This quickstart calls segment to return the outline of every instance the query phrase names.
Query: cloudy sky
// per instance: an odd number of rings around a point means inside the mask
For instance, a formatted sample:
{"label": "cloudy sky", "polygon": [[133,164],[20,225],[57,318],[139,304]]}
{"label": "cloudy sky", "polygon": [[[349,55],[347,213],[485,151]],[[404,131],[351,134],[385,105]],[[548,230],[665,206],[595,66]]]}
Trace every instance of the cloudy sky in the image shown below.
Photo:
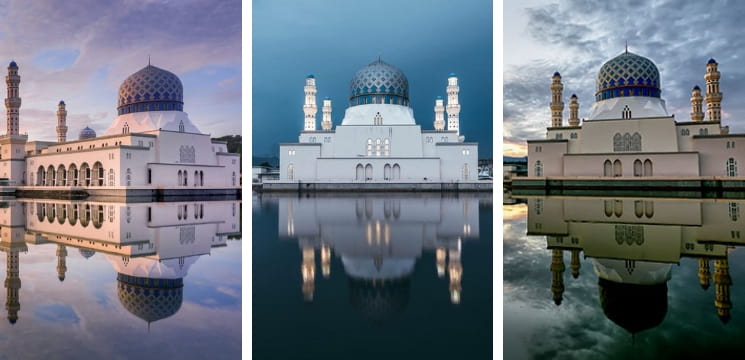
{"label": "cloudy sky", "polygon": [[[736,101],[745,97],[745,69],[741,66],[745,55],[745,39],[742,35],[742,20],[745,16],[745,3],[736,1],[604,1],[574,0],[565,1],[513,0],[504,4],[504,155],[525,155],[525,139],[545,138],[545,129],[550,122],[550,81],[554,71],[560,71],[564,85],[564,103],[568,104],[569,95],[576,92],[580,105],[580,118],[587,117],[594,99],[595,79],[602,64],[623,52],[627,40],[629,51],[650,58],[657,66],[661,75],[662,98],[666,101],[668,112],[675,115],[678,121],[690,121],[690,94],[694,84],[703,87],[705,66],[709,58],[717,59],[721,73],[722,109],[723,125],[730,125],[730,132],[745,132],[745,103]],[[568,118],[568,106],[565,106],[564,119]]]}
{"label": "cloudy sky", "polygon": [[[184,85],[184,110],[202,132],[218,136],[241,133],[241,2],[237,0],[204,1],[190,0],[84,0],[68,1],[0,0],[0,71],[4,79],[7,65],[12,59],[18,63],[21,77],[20,93],[23,102],[20,112],[20,132],[27,132],[32,140],[56,140],[56,107],[61,98],[67,103],[68,139],[76,139],[79,130],[88,125],[100,134],[106,130],[116,115],[117,88],[126,77],[147,65],[148,55],[152,57],[152,64],[175,73]],[[6,85],[0,85],[0,98],[6,98]],[[5,110],[3,106],[0,124],[4,134]]]}
{"label": "cloudy sky", "polygon": [[[318,103],[328,95],[332,101],[334,126],[339,124],[348,105],[349,85],[356,70],[381,57],[385,61],[401,69],[409,79],[411,103],[417,123],[424,129],[433,129],[434,101],[437,95],[446,96],[447,75],[452,72],[459,76],[461,112],[461,133],[470,141],[479,142],[479,157],[490,157],[492,152],[492,44],[493,40],[491,0],[474,0],[459,2],[441,0],[429,1],[382,0],[373,2],[359,0],[295,1],[255,0],[253,4],[253,115],[253,155],[277,155],[279,142],[296,142],[303,125],[304,78],[309,72],[315,75],[318,88]],[[320,128],[321,111],[317,116]]]}

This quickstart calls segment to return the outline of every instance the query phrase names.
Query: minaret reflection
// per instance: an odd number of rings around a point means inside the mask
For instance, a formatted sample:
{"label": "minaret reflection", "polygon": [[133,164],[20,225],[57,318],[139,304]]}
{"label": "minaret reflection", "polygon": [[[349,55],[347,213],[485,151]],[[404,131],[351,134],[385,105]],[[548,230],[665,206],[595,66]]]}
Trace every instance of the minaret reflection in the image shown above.
{"label": "minaret reflection", "polygon": [[729,267],[728,260],[726,257],[722,259],[716,259],[714,262],[714,274],[715,296],[715,306],[717,310],[717,314],[721,321],[726,324],[730,319],[730,312],[732,305],[730,298],[730,289],[732,282],[729,272]]}
{"label": "minaret reflection", "polygon": [[698,275],[700,286],[706,291],[710,286],[710,281],[711,277],[709,259],[701,256],[698,260],[699,265],[698,270]]}
{"label": "minaret reflection", "polygon": [[278,231],[280,237],[297,241],[302,253],[300,267],[302,278],[301,290],[306,301],[313,301],[315,286],[315,250],[320,251],[320,267],[324,278],[331,278],[331,258],[340,259],[344,272],[335,270],[335,274],[344,274],[349,280],[350,301],[356,310],[373,321],[387,319],[404,310],[408,303],[409,290],[416,263],[425,251],[433,251],[437,276],[448,280],[447,289],[449,300],[454,304],[462,303],[462,282],[464,272],[462,246],[470,240],[479,238],[479,194],[469,194],[444,197],[438,194],[397,195],[383,194],[367,194],[359,197],[341,196],[290,197],[281,195],[264,196],[264,201],[278,201],[279,212]]}
{"label": "minaret reflection", "polygon": [[[19,271],[19,251],[27,251],[25,243],[12,243],[7,247],[3,246],[2,250],[6,252],[6,275],[5,286],[7,291],[5,307],[7,311],[7,318],[11,324],[15,324],[18,319],[18,312],[20,309],[19,291],[21,287],[21,281]],[[2,245],[7,245],[3,243]]]}
{"label": "minaret reflection", "polygon": [[67,272],[66,261],[67,251],[65,245],[59,244],[57,246],[56,255],[58,260],[57,265],[57,272],[59,281],[64,282],[66,270]]}
{"label": "minaret reflection", "polygon": [[554,302],[557,306],[561,305],[563,299],[564,285],[564,281],[563,276],[565,269],[563,257],[563,250],[559,249],[552,249],[552,260],[550,268],[552,275],[552,281],[551,290],[553,294],[553,298]]}
{"label": "minaret reflection", "polygon": [[581,250],[577,249],[572,249],[571,252],[571,256],[570,265],[571,271],[573,278],[577,279],[579,275],[579,272],[581,267],[579,255]]}

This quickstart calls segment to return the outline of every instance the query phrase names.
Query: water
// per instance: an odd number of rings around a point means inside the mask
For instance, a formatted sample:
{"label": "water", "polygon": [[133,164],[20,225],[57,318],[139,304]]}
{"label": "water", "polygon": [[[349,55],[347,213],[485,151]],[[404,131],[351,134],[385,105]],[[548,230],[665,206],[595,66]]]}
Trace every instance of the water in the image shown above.
{"label": "water", "polygon": [[492,195],[409,194],[327,195],[307,196],[265,194],[253,199],[253,359],[469,359],[492,358]]}
{"label": "water", "polygon": [[625,359],[710,358],[742,349],[745,332],[745,294],[738,287],[745,279],[745,220],[745,200],[632,198],[527,197],[512,204],[504,203],[504,359]]}
{"label": "water", "polygon": [[124,359],[139,358],[220,359],[239,358],[241,346],[241,280],[240,201],[228,201],[124,204],[89,201],[13,200],[0,202],[0,257],[4,319],[0,319],[0,359],[41,358],[79,358]]}

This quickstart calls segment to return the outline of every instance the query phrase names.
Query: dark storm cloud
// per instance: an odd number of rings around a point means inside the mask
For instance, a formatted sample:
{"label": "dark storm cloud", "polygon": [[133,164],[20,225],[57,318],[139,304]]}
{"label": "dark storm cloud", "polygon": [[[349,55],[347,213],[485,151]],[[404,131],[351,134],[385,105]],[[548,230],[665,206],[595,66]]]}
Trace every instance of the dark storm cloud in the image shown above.
{"label": "dark storm cloud", "polygon": [[[461,131],[468,141],[479,142],[479,157],[490,157],[492,150],[492,13],[491,2],[486,0],[462,2],[434,1],[378,1],[373,4],[361,1],[276,1],[260,0],[253,3],[253,148],[255,155],[276,154],[278,142],[295,142],[303,126],[303,89],[305,74],[314,73],[317,82],[319,106],[326,95],[332,99],[334,127],[340,123],[348,105],[349,83],[356,70],[381,56],[383,60],[401,69],[409,79],[411,103],[417,123],[424,129],[433,129],[434,101],[437,95],[445,97],[448,73],[455,72],[459,77],[461,112]],[[320,105],[317,120],[320,128]]]}
{"label": "dark storm cloud", "polygon": [[[511,115],[505,119],[505,137],[526,139],[543,137],[550,120],[549,108],[551,73],[560,71],[564,81],[565,122],[568,115],[568,102],[570,94],[577,93],[580,103],[580,117],[586,117],[594,100],[595,78],[601,64],[623,52],[625,40],[629,45],[629,51],[649,58],[656,64],[661,73],[662,97],[667,102],[668,111],[675,114],[678,121],[689,121],[691,88],[695,85],[703,86],[706,61],[712,56],[720,63],[723,119],[723,125],[730,125],[732,132],[745,132],[745,103],[735,100],[745,97],[745,71],[742,64],[745,59],[745,37],[741,36],[741,23],[745,15],[745,3],[733,1],[701,2],[661,1],[602,2],[575,0],[525,9],[529,25],[524,29],[505,29],[505,38],[509,39],[510,31],[526,31],[536,43],[546,48],[546,54],[538,61],[551,66],[536,69],[533,63],[505,67],[505,114]],[[525,96],[538,96],[541,101],[526,101]],[[513,73],[521,74],[521,77],[508,77]],[[540,119],[529,118],[541,113]],[[538,69],[543,72],[527,74]],[[510,93],[507,89],[520,89]],[[520,123],[518,127],[509,122]]]}

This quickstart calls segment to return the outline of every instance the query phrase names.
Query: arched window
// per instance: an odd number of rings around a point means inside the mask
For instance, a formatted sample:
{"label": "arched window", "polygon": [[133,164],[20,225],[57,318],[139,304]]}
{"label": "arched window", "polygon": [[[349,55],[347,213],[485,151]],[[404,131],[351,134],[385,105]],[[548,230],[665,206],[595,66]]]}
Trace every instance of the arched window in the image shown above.
{"label": "arched window", "polygon": [[653,176],[653,165],[650,159],[646,159],[644,162],[644,173],[643,173],[645,177]]}
{"label": "arched window", "polygon": [[613,213],[613,201],[609,200],[604,200],[604,212],[607,217],[611,217]]}
{"label": "arched window", "polygon": [[644,201],[645,209],[644,211],[647,218],[652,218],[654,214],[654,202],[652,201]]}
{"label": "arched window", "polygon": [[612,177],[613,175],[612,164],[610,160],[606,160],[603,165],[603,176],[606,177]]}
{"label": "arched window", "polygon": [[623,136],[623,151],[630,151],[631,149],[631,136],[629,133],[625,133]]}
{"label": "arched window", "polygon": [[287,170],[287,179],[290,180],[294,180],[294,164],[289,164]]}
{"label": "arched window", "polygon": [[390,156],[390,139],[388,138],[387,137],[384,141],[384,156]]}
{"label": "arched window", "polygon": [[179,132],[185,132],[185,127],[182,119],[179,123]]}
{"label": "arched window", "polygon": [[635,200],[637,201],[634,201],[634,211],[635,215],[637,218],[641,218],[644,214],[644,208],[643,201],[639,200]]}
{"label": "arched window", "polygon": [[376,156],[381,156],[382,150],[381,152],[382,147],[382,143],[380,138],[377,138],[375,142],[375,152]]}
{"label": "arched window", "polygon": [[54,168],[50,165],[47,169],[46,182],[45,186],[53,186],[56,182],[56,174]]}
{"label": "arched window", "polygon": [[540,160],[539,160],[535,162],[534,166],[535,176],[536,176],[538,177],[543,176],[543,168],[542,164]]}
{"label": "arched window", "polygon": [[385,164],[384,169],[384,180],[390,180],[392,175],[391,173],[392,171],[390,164]]}
{"label": "arched window", "polygon": [[37,184],[35,185],[44,186],[45,184],[45,180],[46,182],[45,176],[46,178],[46,173],[43,167],[44,166],[39,166],[38,170],[37,171]]}
{"label": "arched window", "polygon": [[373,168],[371,164],[367,164],[365,167],[365,179],[368,180],[372,180],[373,178]]}
{"label": "arched window", "polygon": [[178,173],[178,180],[177,185],[181,185],[183,182],[183,174],[181,170],[179,170]]}
{"label": "arched window", "polygon": [[370,138],[367,139],[366,152],[367,156],[371,156],[372,154],[372,139]]}
{"label": "arched window", "polygon": [[634,162],[633,169],[633,176],[637,177],[641,177],[643,172],[642,166],[642,162],[638,159],[637,158]]}
{"label": "arched window", "polygon": [[393,169],[393,179],[396,180],[400,180],[401,176],[401,170],[399,164],[394,164]]}
{"label": "arched window", "polygon": [[188,172],[185,170],[184,169],[183,176],[183,186],[187,186],[188,184]]}
{"label": "arched window", "polygon": [[[236,174],[234,170],[232,173],[232,186],[236,186]],[[200,171],[200,179],[203,185],[203,172]]]}
{"label": "arched window", "polygon": [[621,200],[614,200],[613,211],[616,216],[617,217],[621,217],[623,214],[623,201]]}
{"label": "arched window", "polygon": [[[204,186],[204,175],[203,171],[200,170],[199,172],[200,186]],[[234,187],[236,184],[236,177],[235,172],[233,172],[232,177],[232,183]]]}
{"label": "arched window", "polygon": [[131,170],[132,169],[128,168],[126,170],[126,184],[127,186],[131,186]]}
{"label": "arched window", "polygon": [[641,135],[637,132],[635,132],[631,137],[631,143],[630,150],[633,151],[641,151]]}
{"label": "arched window", "polygon": [[199,172],[195,170],[194,173],[194,185],[195,187],[199,186]]}
{"label": "arched window", "polygon": [[623,151],[623,139],[621,134],[620,133],[616,133],[613,138],[613,151]]}
{"label": "arched window", "polygon": [[115,186],[115,173],[113,168],[111,168],[109,169],[108,180],[108,185],[111,186]]}
{"label": "arched window", "polygon": [[355,180],[359,181],[364,180],[364,169],[362,165],[363,164],[357,164],[356,169],[355,176]]}
{"label": "arched window", "polygon": [[726,163],[726,173],[728,177],[733,177],[737,176],[737,163],[735,159],[733,158],[729,158]]}
{"label": "arched window", "polygon": [[623,175],[622,172],[622,165],[621,161],[617,159],[617,160],[614,161],[613,165],[614,171],[613,176],[616,177],[620,177]]}
{"label": "arched window", "polygon": [[78,172],[76,167],[75,164],[70,164],[68,168],[68,186],[78,186]]}
{"label": "arched window", "polygon": [[66,185],[66,181],[67,175],[64,165],[59,165],[57,169],[57,173],[56,175],[57,179],[56,184],[58,186],[64,186]]}

